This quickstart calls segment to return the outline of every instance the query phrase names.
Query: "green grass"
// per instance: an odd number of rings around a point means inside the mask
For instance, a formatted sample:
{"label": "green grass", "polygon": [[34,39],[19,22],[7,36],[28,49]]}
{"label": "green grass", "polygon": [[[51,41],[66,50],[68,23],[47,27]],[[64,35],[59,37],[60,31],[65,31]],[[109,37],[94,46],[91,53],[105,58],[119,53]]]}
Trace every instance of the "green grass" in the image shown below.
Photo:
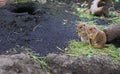
{"label": "green grass", "polygon": [[73,40],[74,41],[70,41],[69,44],[68,49],[67,47],[68,51],[65,53],[72,56],[76,56],[83,55],[83,54],[88,56],[99,55],[107,55],[111,57],[111,59],[116,60],[120,60],[120,48],[116,48],[115,46],[111,44],[107,45],[109,47],[101,49],[96,49],[94,48],[90,45],[86,43],[78,42],[77,42]]}
{"label": "green grass", "polygon": [[46,74],[48,73],[48,66],[46,62],[46,57],[39,57],[38,53],[37,55],[36,52],[30,52],[28,50],[26,54],[30,56],[33,61],[41,65],[42,69],[46,72]]}
{"label": "green grass", "polygon": [[[89,57],[92,57],[94,55],[107,55],[111,57],[111,59],[116,60],[120,60],[120,48],[116,48],[115,46],[111,44],[107,45],[108,47],[109,48],[97,49],[94,48],[90,45],[85,43],[73,41],[71,41],[70,40],[69,45],[66,49],[68,50],[66,53],[66,54],[74,56],[78,56],[84,54]],[[116,12],[114,11],[109,11],[109,17],[105,18],[97,17],[93,15],[91,15],[89,14],[89,10],[88,8],[84,8],[79,6],[76,6],[75,8],[74,6],[75,12],[74,14],[80,17],[81,19],[79,22],[77,19],[76,24],[77,25],[81,20],[81,22],[85,22],[89,25],[96,25],[96,19],[103,19],[112,21],[112,22],[108,24],[110,25],[119,24],[120,20],[120,14],[116,14]],[[98,28],[102,30],[103,29],[108,26],[107,25],[107,24],[101,24],[97,25]]]}

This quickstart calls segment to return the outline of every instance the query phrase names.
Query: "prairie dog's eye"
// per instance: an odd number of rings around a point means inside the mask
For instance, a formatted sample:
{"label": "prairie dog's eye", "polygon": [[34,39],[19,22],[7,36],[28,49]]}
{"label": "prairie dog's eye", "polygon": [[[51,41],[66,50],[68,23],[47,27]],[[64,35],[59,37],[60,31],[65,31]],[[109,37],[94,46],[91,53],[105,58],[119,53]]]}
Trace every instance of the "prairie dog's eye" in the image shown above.
{"label": "prairie dog's eye", "polygon": [[88,29],[91,31],[92,31],[92,28]]}
{"label": "prairie dog's eye", "polygon": [[81,28],[82,28],[82,26],[78,27]]}

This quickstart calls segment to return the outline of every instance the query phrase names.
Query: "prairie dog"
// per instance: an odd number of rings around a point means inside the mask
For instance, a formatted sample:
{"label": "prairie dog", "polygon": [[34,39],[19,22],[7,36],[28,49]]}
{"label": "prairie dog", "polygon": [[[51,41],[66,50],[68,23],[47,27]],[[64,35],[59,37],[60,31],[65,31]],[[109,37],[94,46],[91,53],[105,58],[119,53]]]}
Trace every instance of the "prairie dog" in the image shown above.
{"label": "prairie dog", "polygon": [[80,38],[82,42],[84,42],[89,43],[89,39],[87,33],[87,29],[86,31],[87,26],[86,23],[82,23],[84,22],[80,23],[77,25],[77,31]]}
{"label": "prairie dog", "polygon": [[100,31],[97,27],[93,26],[89,26],[87,29],[88,36],[90,40],[91,45],[95,47],[96,48],[103,48],[106,42],[106,37],[105,33],[101,30]]}

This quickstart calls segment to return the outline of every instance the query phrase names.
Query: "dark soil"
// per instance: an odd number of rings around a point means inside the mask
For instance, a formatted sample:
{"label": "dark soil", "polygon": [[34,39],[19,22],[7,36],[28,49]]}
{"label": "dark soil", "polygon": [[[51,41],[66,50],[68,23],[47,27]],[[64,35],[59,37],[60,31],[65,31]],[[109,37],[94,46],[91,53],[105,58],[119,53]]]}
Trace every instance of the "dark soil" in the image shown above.
{"label": "dark soil", "polygon": [[[19,49],[23,47],[27,47],[32,49],[41,54],[41,55],[45,55],[52,52],[56,52],[59,51],[58,48],[64,48],[66,47],[68,42],[71,40],[75,39],[78,40],[77,34],[76,31],[76,27],[74,23],[75,21],[79,19],[77,16],[73,15],[70,13],[65,12],[65,10],[71,11],[69,10],[71,9],[67,6],[62,7],[64,6],[53,8],[55,7],[50,5],[44,6],[37,4],[39,6],[36,6],[36,3],[21,3],[17,5],[7,5],[0,10],[0,31],[0,52],[5,51],[11,49]],[[63,24],[64,20],[67,20],[66,24]],[[56,11],[55,13],[52,11]],[[30,8],[28,7],[33,6]]]}

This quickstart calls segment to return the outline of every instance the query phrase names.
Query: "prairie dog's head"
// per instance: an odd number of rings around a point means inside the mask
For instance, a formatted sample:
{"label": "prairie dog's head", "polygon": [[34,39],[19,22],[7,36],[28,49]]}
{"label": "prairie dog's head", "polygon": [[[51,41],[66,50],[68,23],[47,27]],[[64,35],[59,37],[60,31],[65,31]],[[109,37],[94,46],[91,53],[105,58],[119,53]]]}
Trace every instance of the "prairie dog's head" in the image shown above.
{"label": "prairie dog's head", "polygon": [[94,37],[94,35],[95,37],[98,32],[99,31],[97,27],[95,26],[90,26],[87,28],[87,32],[90,39],[93,39]]}
{"label": "prairie dog's head", "polygon": [[82,22],[78,24],[77,27],[77,31],[79,36],[82,37],[87,37],[87,30],[86,29],[88,25],[85,23]]}
{"label": "prairie dog's head", "polygon": [[77,26],[77,31],[80,32],[86,30],[86,26],[87,28],[86,23],[79,23]]}

